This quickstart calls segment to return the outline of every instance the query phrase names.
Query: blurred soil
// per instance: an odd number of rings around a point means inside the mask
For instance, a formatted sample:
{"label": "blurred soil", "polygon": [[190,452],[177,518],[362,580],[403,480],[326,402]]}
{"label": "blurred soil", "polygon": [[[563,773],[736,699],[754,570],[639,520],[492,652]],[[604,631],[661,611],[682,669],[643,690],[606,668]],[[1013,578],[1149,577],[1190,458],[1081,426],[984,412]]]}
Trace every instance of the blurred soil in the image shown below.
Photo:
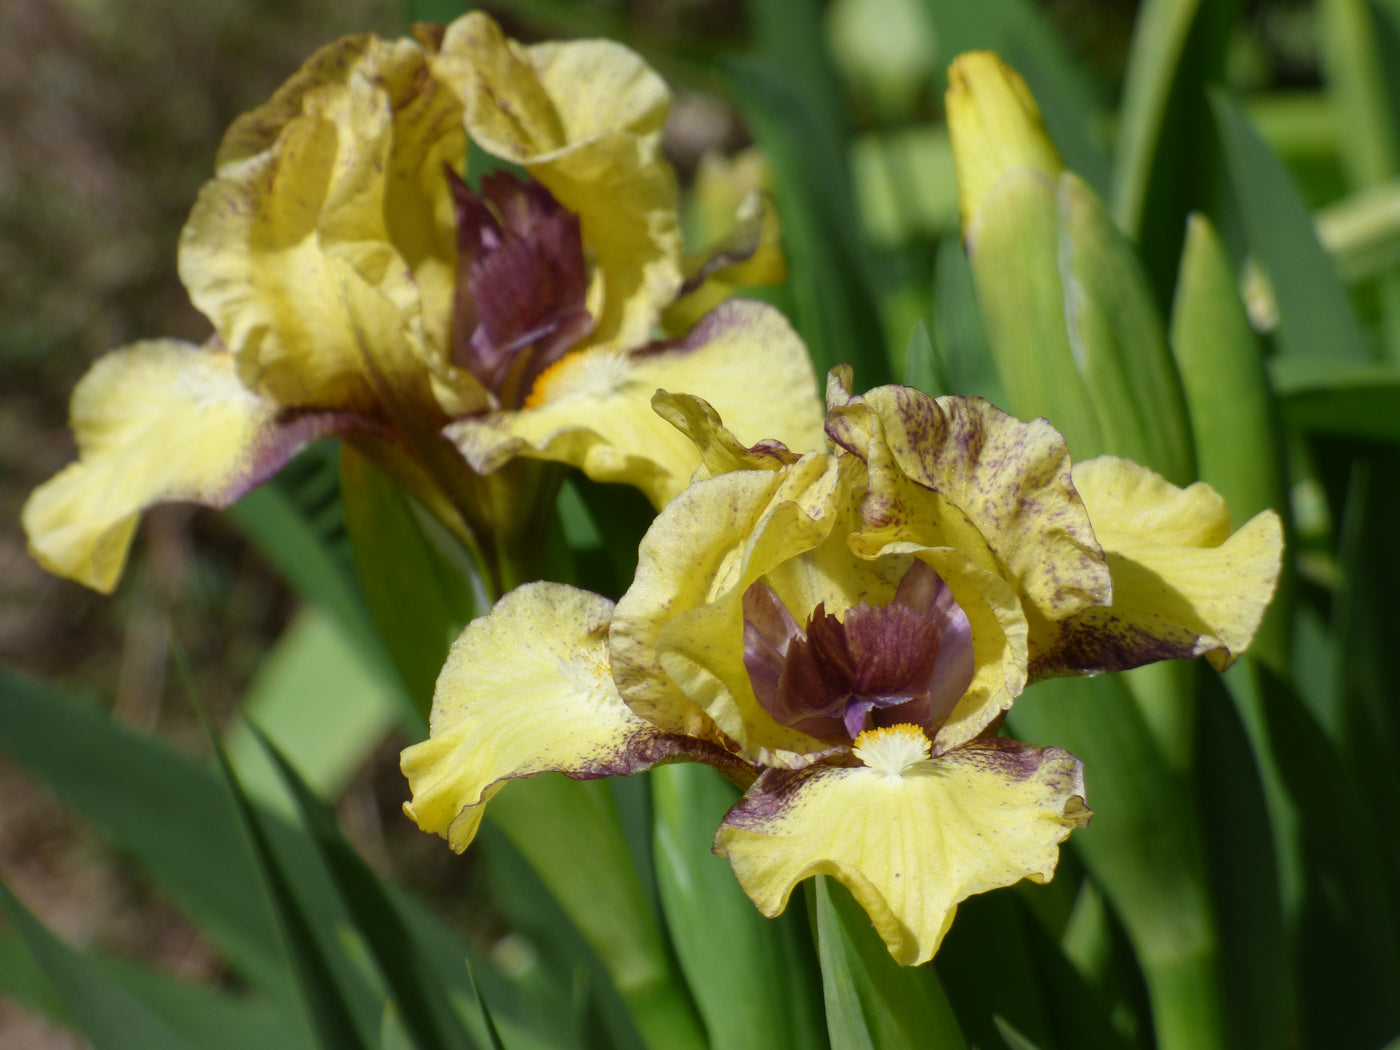
{"label": "blurred soil", "polygon": [[[0,664],[102,699],[122,721],[203,753],[202,733],[178,682],[168,681],[172,623],[208,703],[218,719],[227,719],[262,656],[295,607],[284,587],[228,523],[207,512],[172,505],[148,514],[116,595],[106,598],[44,573],[27,555],[17,519],[26,494],[73,457],[64,406],[73,384],[100,353],[139,338],[164,335],[203,341],[208,325],[188,302],[175,270],[177,235],[229,120],[264,99],[316,47],[343,33],[367,28],[394,34],[397,5],[387,0],[8,0],[0,6],[0,299],[0,366],[6,395],[0,400]],[[0,876],[37,915],[70,942],[141,960],[187,979],[219,980],[220,962],[202,937],[129,866],[9,760],[0,758]],[[85,1045],[80,1040],[0,997],[0,1045],[9,1050],[54,1050]],[[373,781],[393,775],[392,747],[346,796],[352,824],[374,855]]]}

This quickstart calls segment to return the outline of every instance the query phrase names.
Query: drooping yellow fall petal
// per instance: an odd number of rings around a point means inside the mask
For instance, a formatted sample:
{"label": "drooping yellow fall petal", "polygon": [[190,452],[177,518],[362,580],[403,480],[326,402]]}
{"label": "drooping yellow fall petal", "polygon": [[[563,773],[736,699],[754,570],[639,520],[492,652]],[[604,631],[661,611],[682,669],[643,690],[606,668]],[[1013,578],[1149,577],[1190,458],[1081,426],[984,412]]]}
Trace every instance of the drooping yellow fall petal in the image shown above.
{"label": "drooping yellow fall petal", "polygon": [[762,913],[771,917],[783,912],[794,886],[811,875],[828,874],[842,882],[866,910],[897,963],[914,966],[930,959],[950,926],[957,904],[968,896],[1029,879],[1044,883],[1054,875],[1060,842],[1088,821],[1080,762],[1067,752],[996,739],[974,743],[936,759],[928,759],[928,739],[913,725],[867,731],[856,740],[857,767],[815,766],[800,771],[768,771],[724,819],[714,849],[728,858],[741,885]]}
{"label": "drooping yellow fall petal", "polygon": [[561,584],[532,582],[510,592],[486,615],[470,623],[454,644],[435,689],[430,738],[403,751],[402,766],[414,796],[404,809],[423,829],[443,836],[457,852],[466,848],[478,829],[485,804],[508,780],[557,771],[580,780],[630,774],[682,753],[693,756],[701,744],[669,737],[633,713],[621,700],[610,675],[606,639],[612,603],[605,598]]}
{"label": "drooping yellow fall petal", "polygon": [[598,348],[567,354],[536,381],[523,410],[461,420],[446,431],[476,470],[487,474],[515,455],[535,456],[576,465],[595,480],[625,482],[642,489],[659,509],[685,488],[701,461],[700,452],[687,436],[653,410],[652,399],[659,389],[684,391],[707,401],[719,415],[725,427],[741,441],[776,440],[799,452],[823,446],[821,411],[809,358],[799,339],[779,312],[761,303],[736,299],[712,311],[685,339],[626,354]]}
{"label": "drooping yellow fall petal", "polygon": [[663,307],[673,299],[682,282],[682,244],[677,214],[678,192],[673,172],[660,151],[660,130],[671,99],[663,80],[633,52],[618,44],[597,40],[524,46],[508,39],[488,16],[474,12],[449,25],[433,65],[434,73],[452,86],[464,102],[468,132],[488,152],[526,168],[566,208],[579,215],[582,235],[597,264],[589,300],[596,324],[589,345],[623,350],[646,343]]}
{"label": "drooping yellow fall petal", "polygon": [[985,51],[960,54],[948,70],[949,88],[946,96],[947,116],[957,172],[961,216],[966,229],[989,190],[1008,172],[1023,167],[1041,172],[1053,180],[1064,167],[1045,130],[1038,107],[1024,80],[994,53]]}
{"label": "drooping yellow fall petal", "polygon": [[216,507],[226,506],[276,471],[304,445],[318,436],[350,429],[365,422],[343,413],[307,413],[283,417],[279,404],[249,391],[237,378],[232,357],[221,349],[203,348],[171,339],[137,343],[100,358],[76,386],[69,410],[80,458],[31,494],[22,514],[32,553],[46,569],[108,593],[119,578],[141,510],[160,502],[189,501]]}
{"label": "drooping yellow fall petal", "polygon": [[1263,511],[1233,534],[1229,513],[1218,493],[1202,482],[1180,489],[1133,461],[1105,456],[1075,465],[1074,479],[1108,559],[1113,579],[1113,605],[1087,609],[1071,620],[1056,649],[1031,667],[1036,676],[1121,669],[1163,659],[1205,656],[1220,670],[1230,665],[1251,642],[1275,589],[1282,555],[1282,528],[1274,511]]}
{"label": "drooping yellow fall petal", "polygon": [[459,98],[429,75],[425,53],[415,41],[353,37],[319,51],[268,103],[235,122],[221,149],[216,177],[204,187],[181,237],[180,273],[196,305],[208,316],[236,359],[245,384],[287,406],[374,410],[382,391],[364,363],[364,346],[344,308],[336,264],[352,269],[365,284],[394,305],[409,340],[410,356],[392,367],[433,376],[447,414],[485,406],[475,383],[446,365],[456,258],[454,216],[443,164],[459,165],[466,147]]}

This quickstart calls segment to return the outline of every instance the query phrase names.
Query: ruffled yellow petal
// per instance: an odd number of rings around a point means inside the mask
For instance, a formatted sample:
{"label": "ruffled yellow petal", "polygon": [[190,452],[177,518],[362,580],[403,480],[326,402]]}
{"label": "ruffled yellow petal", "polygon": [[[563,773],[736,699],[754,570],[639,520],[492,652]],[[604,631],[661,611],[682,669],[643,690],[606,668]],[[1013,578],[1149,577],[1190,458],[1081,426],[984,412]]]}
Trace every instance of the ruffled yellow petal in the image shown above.
{"label": "ruffled yellow petal", "polygon": [[[471,379],[446,365],[456,261],[454,215],[442,166],[459,164],[466,148],[458,97],[430,76],[424,51],[416,42],[354,37],[324,48],[265,105],[235,122],[220,153],[217,176],[203,188],[182,236],[179,269],[192,297],[233,352],[245,384],[288,406],[376,409],[385,375],[392,383],[400,372],[429,377],[448,414],[482,407],[484,399]],[[365,346],[344,309],[334,263],[346,266],[397,309],[411,355],[375,365],[381,375],[370,375],[364,359]]]}
{"label": "ruffled yellow petal", "polygon": [[735,300],[716,309],[681,342],[661,344],[632,355],[597,349],[568,354],[537,380],[523,410],[461,420],[446,431],[476,470],[486,474],[518,454],[574,464],[595,480],[625,482],[642,489],[657,507],[663,506],[686,486],[702,459],[694,443],[651,408],[657,389],[685,391],[708,402],[739,441],[778,440],[797,452],[823,446],[821,409],[810,362],[801,342],[779,311],[758,302]]}
{"label": "ruffled yellow petal", "polygon": [[1005,740],[986,740],[928,760],[927,739],[914,727],[897,726],[863,733],[856,746],[866,763],[856,767],[817,766],[794,772],[772,771],[764,774],[725,819],[716,838],[715,851],[728,857],[744,890],[766,916],[781,914],[796,883],[815,874],[829,874],[845,884],[869,915],[895,960],[902,965],[919,965],[931,959],[951,923],[957,904],[969,896],[1027,879],[1044,883],[1053,876],[1060,844],[1074,828],[1088,823],[1081,766],[1071,754],[1055,748],[1042,749]]}
{"label": "ruffled yellow petal", "polygon": [[991,52],[969,52],[958,56],[949,68],[946,106],[959,187],[960,211],[966,226],[988,192],[1009,171],[1027,167],[1055,177],[1064,167],[1044,128],[1040,112],[1024,80]]}
{"label": "ruffled yellow petal", "polygon": [[1061,623],[1087,608],[1107,603],[1111,587],[1110,574],[1089,516],[1071,479],[1070,457],[1063,438],[1043,419],[1023,423],[979,398],[944,397],[936,400],[909,387],[881,387],[859,398],[843,397],[837,387],[831,425],[834,438],[868,460],[871,480],[865,514],[868,524],[855,549],[870,552],[896,541],[957,548],[979,564],[1002,575],[1022,597],[1031,626],[1031,656],[1055,646]]}
{"label": "ruffled yellow petal", "polygon": [[24,507],[23,522],[33,555],[47,569],[101,591],[111,591],[119,577],[141,510],[160,502],[189,501],[222,508],[272,474],[309,440],[362,422],[342,414],[314,413],[279,419],[280,406],[247,390],[237,378],[230,354],[171,340],[137,343],[102,357],[76,386],[69,410],[80,458],[34,492]]}
{"label": "ruffled yellow petal", "polygon": [[1115,457],[1102,457],[1075,465],[1073,476],[1107,556],[1113,579],[1112,607],[1085,610],[1071,621],[1057,649],[1032,668],[1037,675],[1119,670],[1162,659],[1206,656],[1219,670],[1228,666],[1250,644],[1276,586],[1282,551],[1281,521],[1273,511],[1262,512],[1232,535],[1229,513],[1218,493],[1202,482],[1180,489],[1136,463]]}
{"label": "ruffled yellow petal", "polygon": [[660,129],[670,102],[665,83],[636,54],[618,44],[598,40],[524,46],[506,38],[490,17],[473,12],[449,26],[433,69],[464,101],[468,133],[487,151],[526,168],[565,207],[579,215],[583,240],[597,263],[589,302],[596,322],[590,344],[614,349],[636,347],[647,340],[663,306],[672,300],[681,284],[681,238],[677,214],[678,191],[673,173],[660,151]]}
{"label": "ruffled yellow petal", "polygon": [[473,621],[455,642],[437,684],[432,711],[430,739],[404,750],[401,763],[414,795],[404,810],[422,829],[444,836],[455,851],[464,850],[477,832],[485,802],[509,780],[557,771],[581,780],[632,773],[678,754],[688,742],[671,740],[634,714],[621,700],[610,676],[606,639],[612,603],[602,597],[561,584],[533,582],[510,592],[485,616]]}

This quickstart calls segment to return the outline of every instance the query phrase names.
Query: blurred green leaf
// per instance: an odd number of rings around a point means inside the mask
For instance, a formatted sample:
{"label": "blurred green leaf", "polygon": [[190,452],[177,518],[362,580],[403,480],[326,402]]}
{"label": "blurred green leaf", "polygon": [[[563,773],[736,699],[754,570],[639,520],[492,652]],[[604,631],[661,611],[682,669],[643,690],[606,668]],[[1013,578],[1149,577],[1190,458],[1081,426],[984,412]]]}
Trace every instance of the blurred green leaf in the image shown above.
{"label": "blurred green leaf", "polygon": [[202,764],[152,739],[134,733],[91,706],[78,703],[60,691],[0,668],[0,747],[72,809],[83,815],[132,856],[218,944],[224,954],[243,977],[270,991],[279,991],[287,966],[277,931],[226,794]]}
{"label": "blurred green leaf", "polygon": [[485,611],[488,603],[473,570],[464,556],[456,560],[449,556],[453,541],[368,459],[347,445],[341,455],[343,490],[348,529],[361,582],[381,638],[393,658],[425,731],[436,681],[451,643],[469,620]]}
{"label": "blurred green leaf", "polygon": [[375,653],[378,648],[374,625],[355,577],[345,530],[345,519],[339,496],[339,474],[334,443],[321,442],[306,450],[274,479],[248,493],[228,509],[233,518],[299,594],[335,617],[351,636]]}
{"label": "blurred green leaf", "polygon": [[1083,760],[1089,782],[1093,823],[1070,840],[1127,929],[1149,987],[1158,1046],[1165,1050],[1204,1050],[1229,1046],[1218,972],[1218,941],[1207,883],[1199,827],[1194,818],[1191,792],[1167,760],[1121,675],[1081,680],[1061,679],[1038,682],[1011,711],[1008,720],[1016,738],[1066,748]]}
{"label": "blurred green leaf", "polygon": [[1009,402],[989,345],[970,265],[959,236],[951,234],[938,241],[933,297],[933,341],[937,378],[940,384],[938,392],[963,396],[980,396],[999,406],[1007,406]]}
{"label": "blurred green leaf", "polygon": [[1377,276],[1400,265],[1400,178],[1395,178],[1357,192],[1330,204],[1316,213],[1315,220],[1319,235],[1344,281],[1353,283]]}
{"label": "blurred green leaf", "polygon": [[1236,104],[1219,94],[1211,94],[1216,130],[1222,142],[1230,188],[1241,215],[1249,248],[1268,274],[1278,312],[1278,343],[1281,353],[1291,356],[1322,356],[1366,362],[1372,355],[1332,263],[1321,244],[1312,218],[1285,170]]}
{"label": "blurred green leaf", "polygon": [[283,754],[254,726],[253,733],[293,797],[302,822],[316,846],[357,929],[365,941],[394,1002],[396,1016],[418,1050],[466,1050],[475,1045],[449,1003],[447,989],[452,982],[432,969],[432,957],[416,942],[390,894],[344,838],[332,814],[316,796]]}
{"label": "blurred green leaf", "polygon": [[1297,949],[1303,1030],[1300,1046],[1372,1047],[1400,1028],[1400,1003],[1391,992],[1400,985],[1400,935],[1394,898],[1387,894],[1377,844],[1377,822],[1333,744],[1287,682],[1261,664],[1259,681],[1276,755],[1302,819],[1302,828],[1309,864],[1306,906],[1299,925]]}
{"label": "blurred green leaf", "polygon": [[[18,933],[0,934],[0,990],[70,1028],[75,1022],[64,1001],[72,994],[83,995],[82,987],[134,1001],[197,1050],[247,1050],[248,1046],[272,1050],[311,1050],[310,1034],[288,1020],[287,1013],[265,997],[231,993],[178,980],[126,960],[67,949],[67,962],[52,982],[44,966]],[[79,987],[71,988],[73,975]]]}
{"label": "blurred green leaf", "polygon": [[914,1046],[931,1046],[946,1050],[961,1050],[967,1045],[932,966],[901,967],[896,964],[862,908],[839,882],[818,874],[809,895],[816,918],[818,948],[826,1006],[828,1032],[832,1046],[852,1050],[902,1050]]}
{"label": "blurred green leaf", "polygon": [[[1271,831],[1271,815],[1255,754],[1261,749],[1272,761],[1265,729],[1253,746],[1220,675],[1203,663],[1195,668],[1199,694],[1194,775],[1209,877],[1221,938],[1222,981],[1232,1050],[1268,1050],[1289,1044],[1286,1036],[1296,1025],[1297,990],[1291,967],[1276,846]],[[1289,808],[1278,819],[1290,833],[1297,817],[1285,798],[1274,805]],[[1291,843],[1286,862],[1301,867],[1296,843]],[[1283,784],[1270,781],[1269,788],[1283,792]],[[1301,877],[1295,870],[1289,878],[1295,883]],[[1250,703],[1249,710],[1259,711],[1259,703]]]}
{"label": "blurred green leaf", "polygon": [[966,1039],[974,1046],[993,1048],[1004,1042],[997,1019],[1010,1020],[1019,1031],[1028,1033],[1038,1042],[1049,1045],[1049,1029],[1040,981],[1023,932],[1024,918],[1011,893],[993,892],[976,896],[960,904],[955,920],[933,963]]}
{"label": "blurred green leaf", "polygon": [[1400,370],[1384,366],[1321,358],[1281,358],[1271,363],[1271,375],[1280,396],[1283,414],[1288,423],[1306,432],[1400,442]]}
{"label": "blurred green leaf", "polygon": [[196,1050],[193,1045],[184,1041],[161,1019],[108,978],[90,962],[57,939],[0,882],[0,907],[55,986],[77,1024],[92,1042],[96,1050]]}
{"label": "blurred green leaf", "polygon": [[283,751],[320,796],[336,797],[402,713],[380,676],[380,669],[336,622],[314,607],[304,608],[260,664],[241,708],[241,717],[227,735],[225,747],[250,797],[269,804],[285,799],[282,783],[249,729],[255,723]]}
{"label": "blurred green leaf", "polygon": [[[1400,29],[1396,22],[1397,12],[1369,0],[1326,0],[1320,6],[1324,57],[1333,109],[1341,126],[1338,136],[1339,151],[1353,189],[1368,189],[1400,176]],[[1393,274],[1382,277],[1378,288],[1383,342],[1392,360],[1400,361],[1400,278]]]}
{"label": "blurred green leaf", "polygon": [[1056,26],[1040,6],[1027,0],[985,0],[976,4],[957,0],[924,0],[933,22],[939,46],[937,71],[941,86],[946,88],[946,68],[959,53],[974,50],[995,50],[1025,78],[1040,107],[1047,126],[1068,166],[1079,172],[1100,194],[1108,190],[1109,163],[1096,129],[1104,113],[1090,78],[1066,47]]}
{"label": "blurred green leaf", "polygon": [[734,60],[725,66],[726,78],[773,169],[776,199],[790,271],[789,289],[793,297],[795,326],[809,348],[819,377],[836,365],[847,361],[854,366],[857,390],[889,382],[893,373],[877,305],[872,268],[859,226],[846,167],[848,150],[810,95],[805,95],[770,66],[751,60]]}
{"label": "blurred green leaf", "polygon": [[740,793],[715,770],[697,763],[657,767],[651,774],[655,804],[655,845],[658,876],[668,928],[705,1024],[710,1046],[716,1050],[773,1047],[823,1047],[821,1003],[814,996],[818,981],[809,957],[810,938],[789,913],[773,921],[762,916],[742,891],[727,862],[709,849],[720,822]]}
{"label": "blurred green leaf", "polygon": [[1171,339],[1189,408],[1195,440],[1199,476],[1223,495],[1236,520],[1243,522],[1266,508],[1286,509],[1271,394],[1261,344],[1249,323],[1228,258],[1208,219],[1194,214],[1189,221],[1171,323]]}
{"label": "blurred green leaf", "polygon": [[[270,896],[302,998],[322,1050],[371,1050],[376,1046],[380,1011],[349,968],[332,964],[325,938],[318,936],[314,915],[300,903],[288,869],[275,853],[269,830],[243,790],[217,736],[214,726],[196,693],[193,698],[214,749],[217,768],[232,799],[242,833],[251,846],[259,877]],[[194,688],[186,669],[187,685]]]}
{"label": "blurred green leaf", "polygon": [[524,857],[600,959],[648,1045],[659,1048],[703,1046],[704,1040],[680,978],[667,956],[657,920],[630,854],[612,794],[605,783],[570,780],[554,774],[514,782],[493,798],[486,817]]}
{"label": "blurred green leaf", "polygon": [[1136,243],[1158,303],[1166,305],[1176,274],[1188,213],[1208,206],[1218,165],[1215,140],[1199,131],[1210,120],[1205,88],[1220,80],[1236,7],[1234,0],[1147,0],[1138,11],[1128,58],[1119,122],[1112,211],[1119,227]]}

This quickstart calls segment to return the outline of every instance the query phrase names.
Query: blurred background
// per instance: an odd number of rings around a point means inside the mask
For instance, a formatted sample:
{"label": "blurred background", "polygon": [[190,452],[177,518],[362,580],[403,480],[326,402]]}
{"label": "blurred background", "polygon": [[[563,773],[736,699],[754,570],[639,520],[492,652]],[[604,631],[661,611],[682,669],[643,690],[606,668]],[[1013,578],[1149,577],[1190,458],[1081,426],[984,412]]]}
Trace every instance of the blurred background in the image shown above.
{"label": "blurred background", "polygon": [[[227,723],[297,610],[296,600],[228,516],[182,506],[161,507],[145,517],[131,562],[115,595],[105,598],[42,572],[27,556],[17,517],[26,495],[73,456],[65,403],[74,384],[99,353],[139,338],[162,335],[201,341],[209,331],[175,277],[177,235],[229,121],[266,98],[318,45],[362,29],[396,35],[415,19],[448,21],[462,9],[437,0],[5,0],[0,15],[0,368],[0,663],[94,697],[122,721],[204,755],[208,745],[171,666],[172,645],[185,651],[215,719]],[[878,291],[878,324],[863,331],[900,363],[928,308],[940,244],[956,233],[956,192],[941,111],[947,50],[918,0],[836,0],[823,8],[824,40],[783,40],[775,32],[777,2],[730,0],[527,0],[485,6],[520,40],[604,34],[630,44],[655,64],[677,92],[667,144],[686,185],[706,151],[734,152],[751,138],[716,69],[722,56],[762,53],[781,67],[783,50],[817,49],[787,69],[793,89],[813,95],[845,136],[834,153],[812,152],[812,164],[844,164],[858,211],[855,230]],[[219,982],[219,956],[155,889],[10,761],[0,754],[0,876],[43,920],[70,942],[149,963],[173,975]],[[1337,144],[1320,7],[1312,3],[1260,0],[1221,7],[1232,20],[1225,75],[1316,208],[1341,197],[1355,181]],[[471,869],[402,819],[397,737],[384,721],[367,734],[362,760],[334,773],[342,822],[371,863],[457,907]],[[1031,5],[1057,42],[1053,60],[1071,61],[1087,118],[1061,146],[1090,181],[1109,144],[1138,5],[1120,0],[1047,0]],[[12,1050],[84,1046],[80,1040],[0,997],[0,1046]],[[1363,290],[1358,302],[1373,324],[1384,310],[1378,293]],[[803,81],[814,64],[832,78]]]}

